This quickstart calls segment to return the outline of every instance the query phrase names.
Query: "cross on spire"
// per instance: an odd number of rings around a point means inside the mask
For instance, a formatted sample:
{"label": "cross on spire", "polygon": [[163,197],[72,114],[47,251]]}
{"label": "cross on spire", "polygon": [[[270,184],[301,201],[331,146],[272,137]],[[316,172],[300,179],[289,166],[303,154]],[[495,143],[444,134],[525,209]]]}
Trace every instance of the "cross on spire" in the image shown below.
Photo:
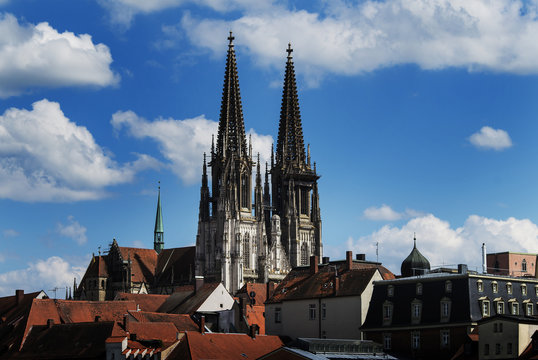
{"label": "cross on spire", "polygon": [[291,47],[291,43],[288,43],[288,47],[286,51],[288,54],[287,58],[289,59],[293,59],[292,58],[291,52],[292,54],[293,50]]}
{"label": "cross on spire", "polygon": [[232,31],[230,31],[229,34],[230,34],[228,38],[227,38],[229,41],[229,46],[233,46],[233,40],[235,39],[233,35],[232,36]]}

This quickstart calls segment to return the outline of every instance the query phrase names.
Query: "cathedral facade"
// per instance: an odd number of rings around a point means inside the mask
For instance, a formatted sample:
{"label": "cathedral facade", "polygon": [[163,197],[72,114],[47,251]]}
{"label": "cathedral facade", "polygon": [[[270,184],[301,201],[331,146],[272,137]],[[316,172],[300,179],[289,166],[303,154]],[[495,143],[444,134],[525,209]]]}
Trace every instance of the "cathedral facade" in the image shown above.
{"label": "cathedral facade", "polygon": [[[259,156],[253,159],[251,142],[246,139],[233,37],[230,33],[225,72],[222,100],[216,145],[212,144],[209,162],[204,154],[198,229],[196,241],[196,275],[203,276],[210,281],[221,281],[231,294],[241,288],[245,282],[280,281],[292,267],[308,264],[310,255],[322,256],[321,223],[316,166],[311,166],[310,151],[305,152],[292,53],[292,48],[288,47],[281,111],[276,151],[272,151],[270,168],[265,164],[264,184],[262,186],[262,172]],[[255,166],[256,170],[254,183],[252,179]],[[209,166],[212,174],[207,174]]]}

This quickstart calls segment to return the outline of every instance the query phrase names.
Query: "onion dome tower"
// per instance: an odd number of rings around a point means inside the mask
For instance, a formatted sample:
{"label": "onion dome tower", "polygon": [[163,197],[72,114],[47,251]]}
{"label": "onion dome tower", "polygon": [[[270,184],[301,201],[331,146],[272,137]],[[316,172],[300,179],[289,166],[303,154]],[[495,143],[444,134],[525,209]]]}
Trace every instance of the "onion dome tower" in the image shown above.
{"label": "onion dome tower", "polygon": [[401,269],[401,277],[407,277],[426,274],[430,269],[430,264],[426,257],[424,257],[416,247],[416,234],[414,237],[414,246],[411,252],[406,259],[402,262]]}

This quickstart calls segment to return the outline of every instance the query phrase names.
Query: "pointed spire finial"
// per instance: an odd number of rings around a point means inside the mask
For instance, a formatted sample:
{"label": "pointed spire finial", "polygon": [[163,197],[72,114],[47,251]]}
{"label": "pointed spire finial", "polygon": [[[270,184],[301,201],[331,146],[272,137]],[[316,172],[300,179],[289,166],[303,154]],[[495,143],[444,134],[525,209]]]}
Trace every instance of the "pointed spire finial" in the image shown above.
{"label": "pointed spire finial", "polygon": [[232,31],[230,31],[229,34],[230,34],[228,38],[227,38],[229,41],[229,47],[233,47],[233,40],[235,39],[232,33]]}
{"label": "pointed spire finial", "polygon": [[288,46],[288,47],[286,51],[288,54],[287,58],[289,59],[287,60],[291,60],[292,59],[292,55],[290,54],[294,51],[293,50],[291,46],[291,44],[289,41]]}
{"label": "pointed spire finial", "polygon": [[414,248],[416,248],[416,232],[414,232]]}

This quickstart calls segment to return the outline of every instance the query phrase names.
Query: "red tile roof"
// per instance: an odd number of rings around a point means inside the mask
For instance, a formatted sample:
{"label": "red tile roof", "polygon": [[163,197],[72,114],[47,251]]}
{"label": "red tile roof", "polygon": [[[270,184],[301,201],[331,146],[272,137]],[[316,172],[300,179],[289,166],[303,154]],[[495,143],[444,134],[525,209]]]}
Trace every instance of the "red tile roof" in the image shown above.
{"label": "red tile roof", "polygon": [[190,316],[185,314],[170,314],[153,312],[137,311],[129,311],[129,314],[139,322],[141,323],[152,322],[169,322],[174,324],[177,330],[181,332],[188,331],[198,331],[198,326]]}
{"label": "red tile roof", "polygon": [[246,283],[241,289],[237,291],[236,296],[240,296],[242,294],[246,294],[250,300],[250,296],[253,291],[255,295],[254,300],[255,300],[253,305],[260,305],[264,304],[267,299],[267,285],[260,283]]}
{"label": "red tile roof", "polygon": [[234,359],[255,359],[276,349],[284,345],[278,336],[258,335],[254,338],[244,334],[214,333],[208,333],[202,334],[198,332],[194,332],[188,331],[182,342],[171,355],[170,359],[189,359],[193,360],[204,359],[218,359],[223,360]]}
{"label": "red tile roof", "polygon": [[[370,281],[375,272],[381,268],[387,271],[384,267],[375,264],[353,263],[351,270],[347,270],[344,263],[341,264],[337,263],[339,286],[335,290],[336,282],[336,274],[334,266],[320,265],[317,273],[311,274],[309,268],[303,267],[299,267],[292,270],[278,286],[271,297],[267,300],[267,303],[277,303],[286,300],[293,300],[311,298],[339,296],[358,296],[362,293]],[[388,278],[393,273],[389,273],[384,274]]]}
{"label": "red tile roof", "polygon": [[185,287],[185,290],[176,291],[168,298],[159,311],[165,311],[169,313],[184,314],[194,314],[213,292],[218,287],[220,283],[205,283],[201,288],[196,291],[193,288]]}
{"label": "red tile roof", "polygon": [[114,300],[131,300],[135,302],[140,308],[140,310],[144,311],[155,312],[159,309],[169,296],[169,295],[142,294],[121,293],[117,293]]}
{"label": "red tile roof", "polygon": [[131,260],[131,264],[132,282],[143,282],[151,284],[153,283],[157,262],[158,255],[154,249],[133,248],[127,247],[118,247],[124,261]]}
{"label": "red tile roof", "polygon": [[264,314],[265,310],[265,305],[256,305],[252,306],[247,304],[246,311],[246,317],[249,326],[255,324],[259,326],[259,334],[265,334],[265,318]]}
{"label": "red tile roof", "polygon": [[178,331],[176,327],[173,323],[169,322],[147,322],[141,323],[139,322],[129,321],[126,329],[131,335],[136,334],[136,340],[160,340],[164,343],[171,343],[177,340]]}

